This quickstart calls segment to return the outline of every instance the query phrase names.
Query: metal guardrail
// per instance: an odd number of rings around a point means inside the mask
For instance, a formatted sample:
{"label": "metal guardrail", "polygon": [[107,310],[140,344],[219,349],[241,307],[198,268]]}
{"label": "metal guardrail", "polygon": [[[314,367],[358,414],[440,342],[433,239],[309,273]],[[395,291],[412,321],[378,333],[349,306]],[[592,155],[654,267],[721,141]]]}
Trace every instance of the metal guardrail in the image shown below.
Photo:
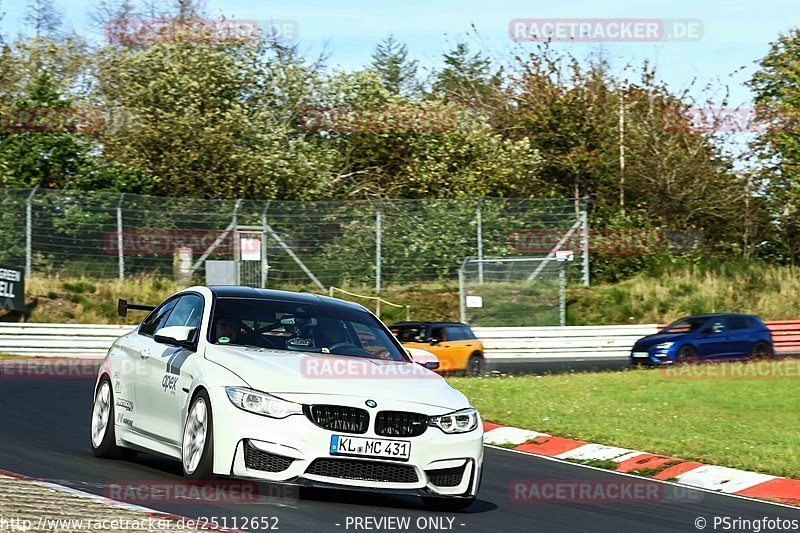
{"label": "metal guardrail", "polygon": [[[538,327],[473,327],[476,336],[484,342],[486,359],[513,361],[538,361],[553,360],[570,361],[614,359],[627,358],[635,342],[642,337],[655,333],[663,326],[655,324],[637,325]],[[131,331],[135,326],[119,325],[90,325],[70,324],[0,323],[0,353],[42,356],[103,356],[116,338]],[[777,321],[766,323],[772,334],[776,352],[780,354],[800,353],[800,321]]]}
{"label": "metal guardrail", "polygon": [[[647,324],[643,325],[541,327],[473,328],[477,336],[484,342],[485,355],[488,359],[517,360],[557,360],[570,361],[616,359],[627,358],[635,342],[642,337],[656,333],[666,325]],[[771,321],[765,323],[772,335],[775,353],[785,355],[800,353],[800,321]]]}
{"label": "metal guardrail", "polygon": [[122,325],[90,325],[72,324],[0,323],[0,353],[39,356],[104,356],[110,347],[114,340],[132,330],[136,326]]}
{"label": "metal guardrail", "polygon": [[484,343],[486,359],[525,360],[555,360],[616,359],[628,357],[635,342],[646,335],[657,333],[659,325],[653,324],[640,325],[582,326],[546,327],[479,327],[473,328],[476,335]]}

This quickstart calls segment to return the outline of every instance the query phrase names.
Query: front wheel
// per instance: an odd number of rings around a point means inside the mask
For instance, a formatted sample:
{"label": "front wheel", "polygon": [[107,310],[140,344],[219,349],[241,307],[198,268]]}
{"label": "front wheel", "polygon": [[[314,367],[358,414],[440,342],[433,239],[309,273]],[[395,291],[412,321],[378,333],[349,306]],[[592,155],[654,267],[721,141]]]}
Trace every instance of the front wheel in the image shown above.
{"label": "front wheel", "polygon": [[697,362],[697,353],[693,347],[687,345],[680,348],[678,352],[675,360],[679,363],[691,364]]}
{"label": "front wheel", "polygon": [[210,399],[206,391],[202,390],[197,395],[190,406],[185,425],[182,443],[182,460],[184,476],[188,479],[195,480],[209,479],[213,477],[213,419]]}
{"label": "front wheel", "polygon": [[91,441],[92,451],[95,457],[113,459],[133,459],[136,455],[135,451],[116,445],[115,426],[114,399],[110,381],[107,377],[103,377],[98,385],[93,405],[91,425]]}
{"label": "front wheel", "polygon": [[476,499],[475,497],[462,498],[456,497],[421,497],[423,504],[429,509],[439,511],[457,511],[466,509],[472,505]]}

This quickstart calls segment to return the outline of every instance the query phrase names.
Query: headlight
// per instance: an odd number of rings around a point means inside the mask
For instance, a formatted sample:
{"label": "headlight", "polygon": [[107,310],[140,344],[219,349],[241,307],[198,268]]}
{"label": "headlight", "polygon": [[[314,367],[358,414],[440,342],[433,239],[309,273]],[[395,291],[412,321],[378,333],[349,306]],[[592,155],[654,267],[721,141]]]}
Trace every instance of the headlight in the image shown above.
{"label": "headlight", "polygon": [[662,343],[655,346],[655,349],[660,350],[666,350],[673,346],[676,343],[672,342],[664,342],[666,343]]}
{"label": "headlight", "polygon": [[255,391],[250,389],[238,387],[226,387],[226,392],[231,402],[237,407],[249,412],[274,418],[284,418],[291,415],[302,413],[302,407],[297,403],[286,401],[268,394]]}
{"label": "headlight", "polygon": [[448,434],[465,433],[476,429],[478,425],[478,412],[473,408],[468,408],[445,415],[429,417],[429,426],[436,427]]}

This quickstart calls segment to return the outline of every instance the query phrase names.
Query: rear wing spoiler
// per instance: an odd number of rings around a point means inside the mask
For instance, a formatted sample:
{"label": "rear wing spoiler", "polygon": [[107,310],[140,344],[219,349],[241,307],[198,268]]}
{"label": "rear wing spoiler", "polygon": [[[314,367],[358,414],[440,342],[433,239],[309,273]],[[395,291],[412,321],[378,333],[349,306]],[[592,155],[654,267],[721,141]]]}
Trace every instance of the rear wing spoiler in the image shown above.
{"label": "rear wing spoiler", "polygon": [[126,317],[128,310],[132,310],[151,311],[157,307],[155,306],[128,303],[126,299],[118,299],[118,313],[120,317]]}

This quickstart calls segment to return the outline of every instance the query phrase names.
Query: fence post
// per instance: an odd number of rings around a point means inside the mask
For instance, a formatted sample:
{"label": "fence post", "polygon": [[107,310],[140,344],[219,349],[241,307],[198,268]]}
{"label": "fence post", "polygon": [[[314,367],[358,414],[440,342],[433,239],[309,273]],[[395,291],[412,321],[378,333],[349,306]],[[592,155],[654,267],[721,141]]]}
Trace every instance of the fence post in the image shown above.
{"label": "fence post", "polygon": [[39,186],[34,186],[26,201],[26,274],[29,278],[32,274],[32,200]]}
{"label": "fence post", "polygon": [[[382,216],[381,210],[382,206],[380,202],[379,202],[376,209],[376,246],[375,250],[376,272],[376,280],[375,291],[377,296],[380,296],[381,288],[381,263],[382,259],[381,254],[382,253],[381,246],[381,242],[382,228],[381,230]],[[380,307],[380,300],[378,300],[377,310],[379,315]]]}
{"label": "fence post", "polygon": [[268,211],[271,201],[272,200],[268,200],[262,213],[262,228],[261,239],[261,284],[262,288],[267,288],[268,278],[268,267],[269,269],[268,260]]}
{"label": "fence post", "polygon": [[237,199],[234,208],[232,215],[232,220],[231,224],[233,229],[232,230],[235,267],[235,281],[236,285],[241,285],[241,255],[240,244],[237,227],[238,227],[238,212],[243,199]]}
{"label": "fence post", "polygon": [[122,204],[123,204],[125,193],[121,193],[116,210],[117,228],[118,263],[118,276],[120,281],[124,281],[125,274],[124,257],[123,244],[124,246],[123,231]]}
{"label": "fence post", "polygon": [[482,206],[483,196],[478,198],[476,215],[477,221],[477,245],[478,267],[478,280],[479,284],[483,284],[484,280],[483,261],[482,223]]}
{"label": "fence post", "polygon": [[586,288],[590,286],[589,240],[588,235],[588,216],[587,207],[584,203],[584,207],[580,214],[581,228],[581,244],[583,260],[583,284]]}
{"label": "fence post", "polygon": [[566,326],[566,260],[559,260],[559,321],[561,327]]}
{"label": "fence post", "polygon": [[459,302],[460,318],[460,322],[465,323],[467,319],[466,314],[465,288],[464,283],[464,266],[467,260],[466,259],[459,269],[458,273],[459,289]]}

